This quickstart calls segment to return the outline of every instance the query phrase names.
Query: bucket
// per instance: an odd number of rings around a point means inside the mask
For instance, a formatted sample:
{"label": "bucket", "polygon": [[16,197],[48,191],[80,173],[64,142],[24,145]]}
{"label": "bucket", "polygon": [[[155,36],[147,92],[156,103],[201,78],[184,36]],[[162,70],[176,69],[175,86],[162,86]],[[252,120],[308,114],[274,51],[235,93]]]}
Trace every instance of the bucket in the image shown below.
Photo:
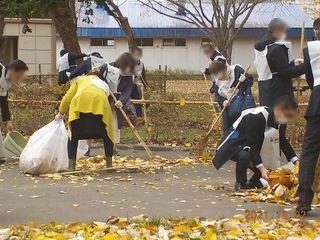
{"label": "bucket", "polygon": [[10,134],[9,132],[4,140],[4,147],[9,151],[17,156],[20,156],[23,150],[27,143],[27,141],[20,133],[16,132],[11,132]]}

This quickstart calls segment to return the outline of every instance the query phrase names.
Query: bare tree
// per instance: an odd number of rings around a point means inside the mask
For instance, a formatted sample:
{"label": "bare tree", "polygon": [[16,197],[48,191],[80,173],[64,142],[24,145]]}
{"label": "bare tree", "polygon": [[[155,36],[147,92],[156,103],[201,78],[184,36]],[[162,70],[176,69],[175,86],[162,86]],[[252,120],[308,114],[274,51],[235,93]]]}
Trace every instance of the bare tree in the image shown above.
{"label": "bare tree", "polygon": [[255,7],[259,4],[267,0],[186,0],[137,0],[142,4],[165,16],[185,22],[193,25],[200,29],[203,34],[214,42],[214,43],[224,56],[231,60],[232,50],[232,45],[235,39],[243,28]]}
{"label": "bare tree", "polygon": [[128,18],[123,15],[120,9],[118,4],[114,3],[116,2],[112,0],[96,0],[97,5],[104,8],[107,13],[115,19],[121,28],[124,32],[128,41],[129,50],[131,53],[133,49],[137,46],[133,32],[129,22]]}

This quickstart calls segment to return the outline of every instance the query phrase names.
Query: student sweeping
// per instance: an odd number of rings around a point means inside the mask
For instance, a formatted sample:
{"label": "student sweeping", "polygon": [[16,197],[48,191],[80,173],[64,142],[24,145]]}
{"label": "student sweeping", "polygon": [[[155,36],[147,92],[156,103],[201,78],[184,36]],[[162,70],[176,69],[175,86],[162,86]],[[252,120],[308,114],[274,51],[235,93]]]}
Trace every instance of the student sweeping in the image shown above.
{"label": "student sweeping", "polygon": [[311,211],[311,205],[314,195],[312,187],[315,175],[315,171],[319,157],[320,151],[320,17],[314,21],[315,41],[308,42],[307,46],[304,50],[304,63],[307,82],[312,91],[310,98],[308,107],[305,116],[307,122],[305,135],[300,159],[299,174],[299,186],[297,194],[299,199],[297,210],[302,216]]}
{"label": "student sweeping", "polygon": [[[203,45],[202,46],[202,50],[205,56],[209,59],[210,59],[210,64],[213,61],[217,61],[215,60],[221,61],[225,63],[227,63],[227,61],[225,57],[217,50],[213,44],[205,44]],[[207,75],[210,75],[210,71],[209,68],[206,68],[202,70],[202,74],[203,73]]]}
{"label": "student sweeping", "polygon": [[68,122],[71,136],[70,137],[68,145],[69,165],[69,170],[74,171],[76,167],[76,159],[78,144],[78,140],[91,139],[103,139],[106,159],[106,167],[112,167],[112,162],[114,139],[114,135],[112,115],[111,108],[108,100],[109,92],[109,86],[97,76],[92,75],[90,76],[83,76],[78,78],[72,83],[70,88],[62,100],[59,109],[59,113],[56,117],[56,119],[61,119],[69,112]]}
{"label": "student sweeping", "polygon": [[[242,110],[255,107],[255,103],[252,94],[251,89],[253,82],[252,77],[244,76],[243,78],[244,70],[240,65],[230,65],[225,62],[217,60],[215,60],[210,64],[209,71],[212,78],[213,84],[211,91],[215,93],[215,98],[221,108],[226,107],[227,108],[223,115],[223,130],[225,134],[234,122],[240,115]],[[241,78],[242,83],[235,97],[228,103],[228,99]],[[237,100],[240,98],[245,101],[241,104]],[[237,110],[241,109],[241,111]]]}
{"label": "student sweeping", "polygon": [[[140,100],[142,97],[142,87],[147,88],[147,83],[146,72],[144,64],[141,59],[142,59],[143,55],[143,49],[139,47],[137,47],[134,49],[132,54],[136,61],[135,72],[135,77],[134,82],[132,88],[132,92],[131,99],[136,99]],[[142,115],[142,105],[138,104],[134,105],[129,101],[127,105],[127,108],[131,110],[135,116],[140,118]]]}
{"label": "student sweeping", "polygon": [[[284,135],[277,131],[283,123],[285,124],[296,115],[297,105],[293,98],[289,96],[284,96],[277,100],[274,108],[261,107],[245,110],[233,125],[228,135],[223,138],[221,144],[217,149],[213,163],[216,169],[220,169],[227,161],[231,160],[236,162],[236,181],[235,188],[236,190],[252,188],[259,188],[263,187],[260,178],[268,179],[268,164],[272,161],[280,161],[280,152],[282,151],[288,160],[296,161],[295,155],[292,151]],[[254,174],[251,179],[247,182],[247,172],[248,168],[252,170]],[[268,147],[270,142],[274,145],[272,148]],[[268,138],[272,138],[272,141]]]}
{"label": "student sweeping", "polygon": [[69,78],[72,71],[77,67],[76,62],[76,60],[81,59],[87,56],[86,54],[81,54],[69,53],[68,50],[64,49],[60,51],[60,57],[58,60],[58,68],[59,74],[58,81],[59,85],[61,85],[66,83],[71,79]]}
{"label": "student sweeping", "polygon": [[[10,63],[9,65],[5,66],[0,63],[0,103],[2,118],[3,122],[6,122],[7,126],[7,131],[12,133],[13,129],[13,125],[11,119],[8,102],[8,93],[12,86],[16,85],[24,78],[26,73],[28,70],[28,66],[21,60],[17,59]],[[0,164],[3,164],[6,160],[6,158],[1,131],[0,132]]]}
{"label": "student sweeping", "polygon": [[120,55],[118,59],[113,63],[109,64],[104,64],[97,68],[100,78],[104,80],[109,86],[112,93],[114,93],[118,101],[114,103],[114,101],[109,98],[112,107],[112,111],[114,126],[115,134],[115,150],[117,150],[117,146],[120,142],[120,130],[123,125],[123,117],[121,113],[118,108],[125,106],[129,101],[131,96],[133,83],[135,75],[134,74],[135,65],[136,63],[134,57],[129,53],[125,53]]}

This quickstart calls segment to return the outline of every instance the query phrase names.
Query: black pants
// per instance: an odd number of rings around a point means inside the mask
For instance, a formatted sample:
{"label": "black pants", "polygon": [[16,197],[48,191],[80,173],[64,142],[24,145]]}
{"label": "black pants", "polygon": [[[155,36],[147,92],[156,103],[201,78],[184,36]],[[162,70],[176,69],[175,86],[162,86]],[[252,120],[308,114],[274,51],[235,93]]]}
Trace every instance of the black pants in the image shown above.
{"label": "black pants", "polygon": [[316,117],[308,119],[307,118],[307,122],[305,135],[300,159],[299,174],[299,187],[297,192],[299,199],[299,205],[303,207],[310,207],[314,196],[314,191],[313,193],[312,187],[314,180],[317,163],[320,152],[320,117]]}
{"label": "black pants", "polygon": [[[72,137],[72,138],[68,140],[68,155],[69,159],[76,159],[78,146],[78,141],[81,140],[74,137]],[[112,157],[113,155],[113,143],[108,136],[107,134],[103,139],[104,148],[105,152],[105,156],[108,157]]]}
{"label": "black pants", "polygon": [[70,123],[71,133],[71,138],[68,143],[68,151],[69,159],[76,159],[78,144],[78,140],[97,139],[103,139],[104,146],[105,152],[106,157],[113,157],[113,149],[114,145],[108,136],[107,132],[105,128],[107,126],[103,122],[102,115],[95,115],[91,113],[80,113],[79,119],[75,120]]}
{"label": "black pants", "polygon": [[253,175],[249,181],[252,182],[256,182],[260,180],[261,176],[260,170],[255,167],[251,167],[250,165],[252,161],[252,158],[251,153],[245,150],[241,150],[235,158],[233,159],[232,160],[236,162],[236,181],[239,183],[246,184],[247,182],[247,170],[250,169],[252,170],[254,174]]}
{"label": "black pants", "polygon": [[223,134],[225,135],[232,126],[235,120],[229,117],[228,109],[226,109],[226,110],[223,114],[222,118],[223,122],[222,124],[223,130]]}
{"label": "black pants", "polygon": [[[132,89],[132,93],[131,98],[134,99],[141,100],[142,98],[141,90],[140,88],[142,87],[137,84],[133,84]],[[134,104],[136,111],[137,116],[140,117],[142,116],[142,105],[140,104]]]}

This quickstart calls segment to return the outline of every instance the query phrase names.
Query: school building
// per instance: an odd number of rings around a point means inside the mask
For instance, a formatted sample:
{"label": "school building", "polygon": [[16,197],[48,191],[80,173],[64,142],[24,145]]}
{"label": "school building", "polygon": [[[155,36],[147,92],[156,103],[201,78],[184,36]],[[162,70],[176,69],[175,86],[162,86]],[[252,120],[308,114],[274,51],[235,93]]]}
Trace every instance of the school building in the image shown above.
{"label": "school building", "polygon": [[[178,20],[166,17],[139,3],[130,0],[124,2],[120,7],[124,15],[128,17],[138,44],[144,49],[144,62],[148,70],[161,68],[176,69],[199,72],[201,68],[206,67],[209,62],[201,51],[201,45],[209,41],[196,26]],[[61,40],[57,34],[51,20],[43,19],[32,19],[29,24],[33,33],[22,34],[23,23],[16,19],[7,19],[4,34],[6,41],[2,61],[6,63],[17,57],[25,61],[30,67],[30,73],[50,73],[56,71],[56,63],[63,45]],[[290,3],[265,3],[257,6],[250,17],[234,43],[232,54],[232,62],[244,65],[253,64],[254,56],[254,43],[266,32],[269,21],[275,17],[280,17],[286,20],[291,27],[289,34],[289,38],[292,43],[292,57],[297,57],[299,53],[301,26],[304,21],[306,28],[306,40],[310,39],[313,33],[312,26],[313,21],[298,5]],[[85,6],[78,2],[78,34],[81,47],[84,53],[100,52],[109,62],[113,61],[122,53],[128,50],[127,43],[124,33],[119,27],[117,22],[102,9],[94,9],[94,15],[90,17],[91,22],[87,23],[83,21],[85,17]]]}

